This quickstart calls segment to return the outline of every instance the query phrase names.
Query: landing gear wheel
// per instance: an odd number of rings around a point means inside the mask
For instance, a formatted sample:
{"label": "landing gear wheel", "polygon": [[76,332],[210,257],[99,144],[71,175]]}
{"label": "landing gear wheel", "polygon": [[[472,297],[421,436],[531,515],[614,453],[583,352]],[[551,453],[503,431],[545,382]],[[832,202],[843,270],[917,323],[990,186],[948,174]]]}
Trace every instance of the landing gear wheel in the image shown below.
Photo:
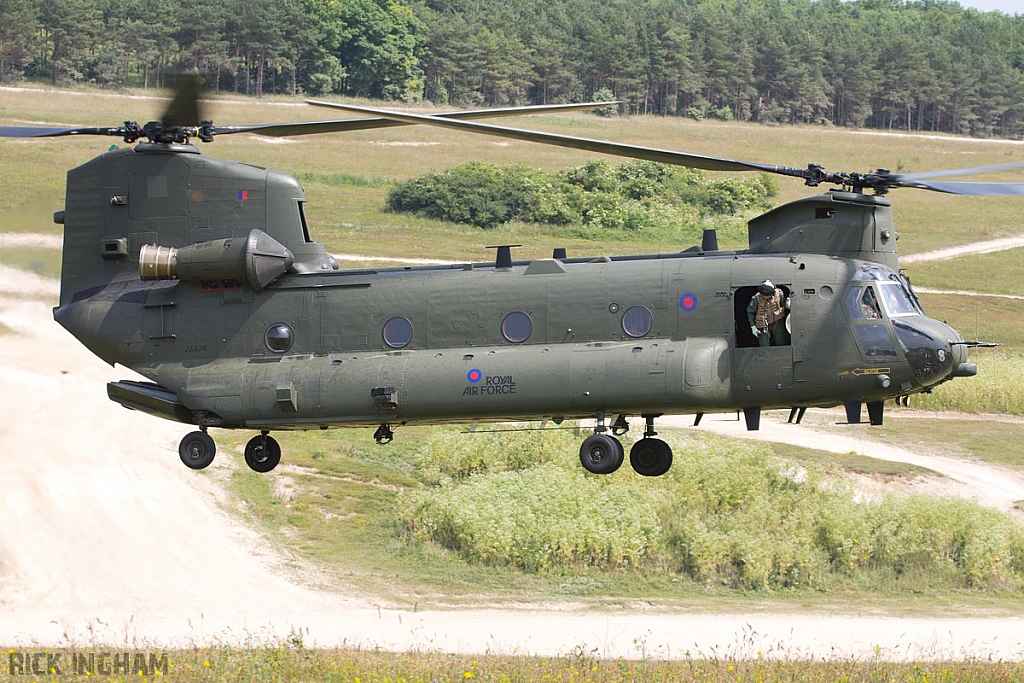
{"label": "landing gear wheel", "polygon": [[597,474],[609,474],[617,470],[621,465],[624,459],[624,450],[620,442],[615,438],[603,433],[598,433],[590,436],[582,444],[580,450],[580,457],[582,465],[587,471]]}
{"label": "landing gear wheel", "polygon": [[205,468],[211,464],[216,454],[216,447],[212,438],[206,432],[196,431],[188,434],[181,440],[178,451],[181,460],[189,469],[197,470]]}
{"label": "landing gear wheel", "polygon": [[252,438],[245,447],[244,456],[247,465],[253,470],[260,473],[270,472],[279,464],[281,457],[281,447],[275,439],[266,434],[261,434]]}
{"label": "landing gear wheel", "polygon": [[664,440],[653,438],[643,438],[634,444],[630,452],[630,464],[637,473],[644,476],[660,476],[666,473],[671,466],[673,458],[671,447]]}

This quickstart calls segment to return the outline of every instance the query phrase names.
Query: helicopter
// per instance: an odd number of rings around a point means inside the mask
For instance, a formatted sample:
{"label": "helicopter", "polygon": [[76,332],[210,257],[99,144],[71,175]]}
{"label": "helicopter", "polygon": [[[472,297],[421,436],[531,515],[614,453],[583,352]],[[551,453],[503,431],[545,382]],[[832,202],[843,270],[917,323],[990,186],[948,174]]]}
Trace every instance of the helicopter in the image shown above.
{"label": "helicopter", "polygon": [[[607,102],[416,114],[309,100],[309,104],[362,114],[365,118],[217,127],[200,116],[198,88],[185,82],[159,122],[90,128],[0,127],[0,137],[109,135],[137,145],[113,149],[68,172],[65,208],[53,216],[64,228],[60,299],[53,317],[101,360],[128,368],[146,379],[109,382],[108,398],[127,408],[197,427],[181,439],[178,456],[192,470],[209,467],[217,451],[208,428],[256,430],[244,449],[245,461],[257,473],[274,470],[283,454],[271,431],[369,427],[377,444],[392,442],[397,426],[470,422],[595,420],[579,450],[581,465],[592,474],[609,474],[623,465],[630,416],[641,416],[645,430],[629,451],[630,466],[641,476],[661,476],[672,466],[673,450],[654,430],[662,415],[742,412],[748,430],[758,430],[762,410],[789,408],[798,423],[808,408],[845,405],[848,422],[859,422],[865,404],[871,425],[882,424],[885,404],[978,372],[967,350],[983,344],[926,315],[908,277],[900,270],[889,189],[912,188],[966,195],[1024,195],[1024,184],[934,181],[940,177],[1022,168],[1015,164],[914,174],[829,172],[817,164],[792,168],[486,124],[477,118],[605,107]],[[715,171],[757,171],[800,178],[811,188],[830,183],[834,188],[777,207],[748,222],[749,248],[722,251],[713,230],[705,231],[702,243],[678,252],[619,256],[569,256],[560,248],[546,259],[514,260],[511,245],[497,245],[494,260],[438,265],[345,269],[312,236],[304,214],[305,195],[299,182],[284,172],[203,156],[190,139],[211,142],[218,135],[244,132],[278,136],[339,132],[416,123]],[[767,335],[767,314],[776,333]]]}

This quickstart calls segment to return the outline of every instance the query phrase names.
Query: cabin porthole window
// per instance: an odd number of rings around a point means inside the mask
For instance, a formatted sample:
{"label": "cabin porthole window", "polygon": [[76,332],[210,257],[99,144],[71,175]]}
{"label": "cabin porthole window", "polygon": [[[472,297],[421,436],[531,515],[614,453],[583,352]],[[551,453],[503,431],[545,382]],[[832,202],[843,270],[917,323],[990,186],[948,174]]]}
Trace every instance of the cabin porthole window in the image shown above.
{"label": "cabin porthole window", "polygon": [[407,318],[401,317],[395,317],[388,320],[383,327],[383,339],[388,346],[397,349],[403,348],[411,342],[413,334],[413,327],[411,322]]}
{"label": "cabin porthole window", "polygon": [[269,327],[265,335],[265,343],[267,348],[273,353],[282,354],[287,352],[292,346],[294,342],[294,331],[287,323],[275,323]]}
{"label": "cabin porthole window", "polygon": [[643,337],[651,331],[653,324],[653,316],[650,310],[644,306],[634,306],[627,309],[622,317],[622,328],[625,333],[631,337],[636,338]]}
{"label": "cabin porthole window", "polygon": [[532,332],[532,321],[530,317],[527,313],[520,311],[513,311],[506,316],[503,321],[501,327],[504,338],[510,342],[517,343],[521,343],[527,340]]}

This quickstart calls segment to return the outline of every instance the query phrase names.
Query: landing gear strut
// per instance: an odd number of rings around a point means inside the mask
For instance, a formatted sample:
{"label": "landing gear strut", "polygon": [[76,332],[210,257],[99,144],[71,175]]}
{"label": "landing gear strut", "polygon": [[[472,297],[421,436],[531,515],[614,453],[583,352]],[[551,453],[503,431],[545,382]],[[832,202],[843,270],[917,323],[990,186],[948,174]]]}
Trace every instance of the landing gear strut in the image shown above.
{"label": "landing gear strut", "polygon": [[378,445],[384,445],[390,443],[395,436],[390,424],[385,423],[380,425],[374,433],[373,438]]}
{"label": "landing gear strut", "polygon": [[260,434],[252,438],[245,447],[244,456],[247,465],[253,470],[260,473],[265,473],[271,471],[279,464],[281,457],[281,448],[276,440],[269,436],[268,430],[263,430]]}
{"label": "landing gear strut", "polygon": [[188,433],[181,441],[178,450],[181,461],[190,469],[197,470],[205,468],[211,464],[216,454],[216,447],[212,438],[204,430]]}

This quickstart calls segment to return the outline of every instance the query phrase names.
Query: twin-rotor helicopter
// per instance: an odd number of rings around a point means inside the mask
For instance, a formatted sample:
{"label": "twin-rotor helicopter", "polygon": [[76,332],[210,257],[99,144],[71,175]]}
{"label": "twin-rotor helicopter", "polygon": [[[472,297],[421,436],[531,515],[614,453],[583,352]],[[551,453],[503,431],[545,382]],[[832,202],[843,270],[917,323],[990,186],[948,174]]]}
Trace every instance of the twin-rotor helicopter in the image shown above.
{"label": "twin-rotor helicopter", "polygon": [[[594,432],[580,446],[580,462],[590,473],[607,474],[621,467],[630,415],[644,418],[644,434],[630,447],[629,464],[642,476],[659,476],[671,468],[672,449],[654,430],[661,415],[742,411],[748,429],[758,429],[761,410],[787,408],[798,421],[808,407],[846,406],[849,421],[859,421],[865,403],[871,424],[882,424],[884,401],[929,391],[943,382],[976,374],[964,337],[944,323],[928,317],[899,265],[889,189],[913,188],[967,195],[1024,195],[1024,184],[945,182],[936,177],[1020,168],[1017,164],[916,174],[832,173],[816,165],[792,168],[497,126],[478,119],[598,107],[608,103],[507,108],[420,115],[330,103],[313,103],[364,114],[358,119],[219,127],[199,116],[197,88],[187,80],[159,122],[95,128],[0,127],[0,137],[109,135],[136,145],[111,150],[67,173],[66,207],[53,218],[65,227],[60,295],[53,317],[102,360],[129,368],[146,379],[110,382],[107,395],[123,406],[198,427],[179,443],[180,459],[191,469],[205,468],[216,456],[209,427],[257,431],[244,450],[252,470],[270,472],[282,457],[271,431],[371,426],[377,443],[390,442],[397,426],[462,422],[595,420]],[[313,239],[303,211],[306,198],[297,180],[279,171],[203,156],[190,140],[244,132],[275,136],[341,132],[410,124],[423,124],[715,171],[758,171],[802,178],[808,186],[832,185],[836,188],[780,206],[749,221],[749,247],[720,251],[714,231],[706,231],[702,244],[671,253],[618,256],[568,256],[560,249],[547,259],[515,260],[510,246],[498,246],[494,261],[413,267],[344,269]]]}

